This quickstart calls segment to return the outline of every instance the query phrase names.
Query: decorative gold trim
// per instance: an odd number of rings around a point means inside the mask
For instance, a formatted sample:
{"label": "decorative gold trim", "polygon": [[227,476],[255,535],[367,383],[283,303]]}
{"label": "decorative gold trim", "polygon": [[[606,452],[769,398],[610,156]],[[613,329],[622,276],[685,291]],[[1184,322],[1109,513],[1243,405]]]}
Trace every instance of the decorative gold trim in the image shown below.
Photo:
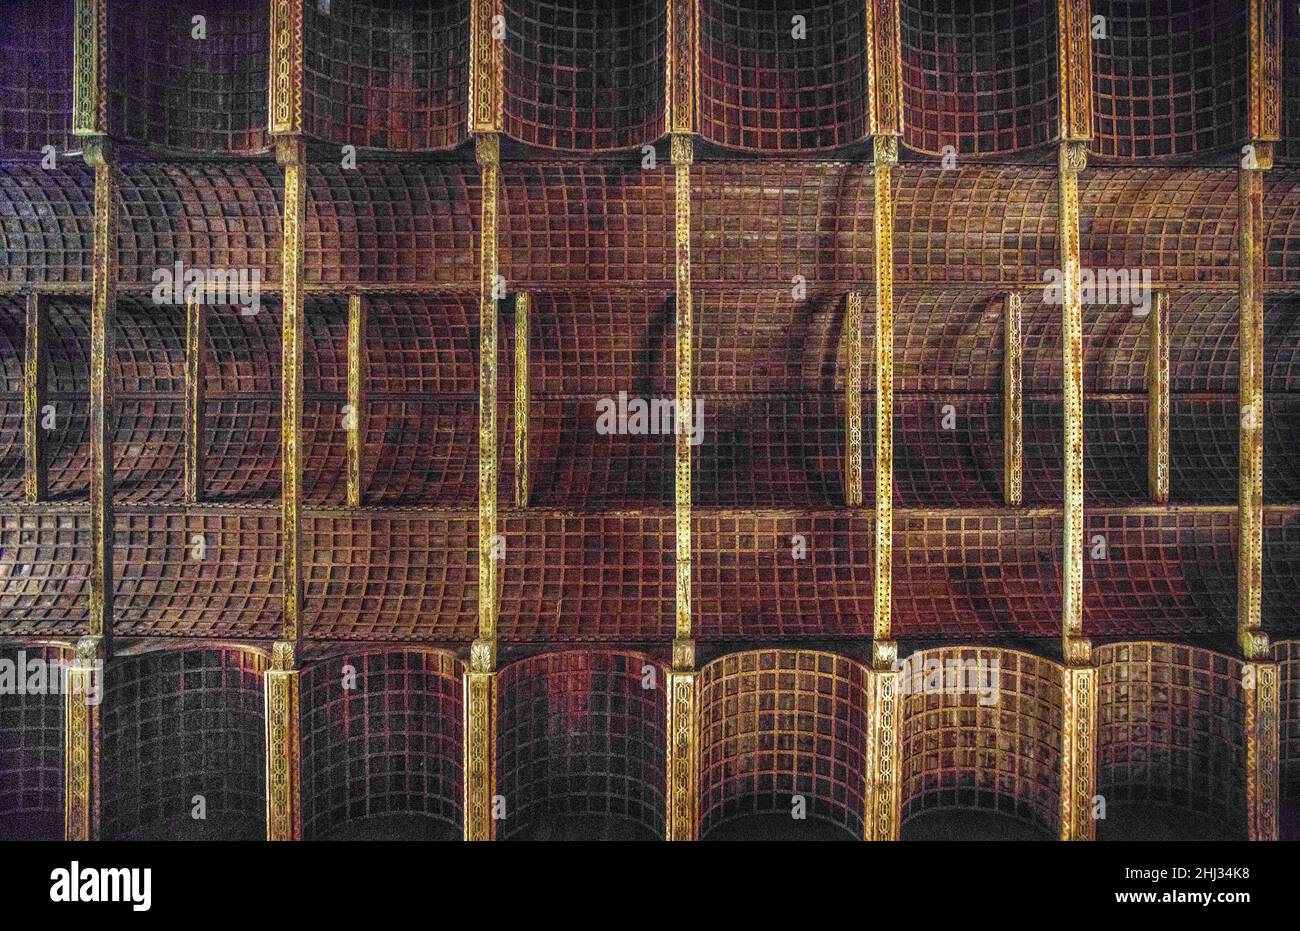
{"label": "decorative gold trim", "polygon": [[1078,175],[1086,165],[1086,150],[1083,142],[1062,142],[1059,148],[1059,216],[1060,260],[1063,282],[1062,307],[1064,407],[1063,454],[1064,466],[1064,519],[1062,637],[1067,642],[1082,635],[1082,587],[1084,530],[1083,521],[1083,348],[1079,224]]}
{"label": "decorative gold trim", "polygon": [[114,343],[117,275],[117,177],[107,145],[87,146],[86,157],[93,164],[95,180],[90,339],[89,434],[90,456],[90,527],[91,545],[89,634],[104,638],[106,646],[112,635],[113,593],[113,449],[111,360],[114,356]]}
{"label": "decorative gold trim", "polygon": [[75,0],[73,19],[73,97],[72,130],[74,135],[99,135],[107,132],[107,0]]}
{"label": "decorative gold trim", "polygon": [[871,841],[895,841],[899,839],[901,824],[901,796],[902,674],[899,670],[877,667],[869,672],[868,718],[869,736],[866,757],[867,784],[866,791],[866,816],[864,820],[864,839]]}
{"label": "decorative gold trim", "polygon": [[24,449],[24,479],[25,499],[29,504],[45,500],[48,496],[46,445],[46,432],[41,429],[42,413],[47,402],[47,363],[48,315],[44,300],[35,292],[27,294],[25,310],[25,339],[23,381],[24,420],[23,425]]}
{"label": "decorative gold trim", "polygon": [[284,169],[284,197],[282,267],[282,400],[281,408],[283,609],[282,638],[295,643],[302,633],[302,594],[301,527],[303,483],[303,356],[305,296],[303,284],[305,215],[306,211],[306,165],[305,148],[300,139],[277,139],[277,157]]}
{"label": "decorative gold trim", "polygon": [[1017,292],[1009,292],[1003,299],[1004,338],[1003,373],[1004,401],[1003,409],[1004,449],[1004,502],[1012,506],[1020,506],[1023,500],[1023,392],[1022,363],[1023,358],[1022,337],[1022,296]]}
{"label": "decorative gold trim", "polygon": [[1279,0],[1250,0],[1250,26],[1248,113],[1249,136],[1252,142],[1271,142],[1280,140],[1281,86],[1281,5]]}
{"label": "decorative gold trim", "polygon": [[291,642],[277,642],[273,647],[271,668],[265,673],[264,688],[266,721],[265,746],[266,760],[267,840],[301,840],[301,765],[299,703],[299,673],[296,667],[294,646]]}
{"label": "decorative gold trim", "polygon": [[898,0],[866,0],[866,22],[869,86],[868,107],[868,125],[873,136],[902,135],[904,118],[902,102],[901,47],[901,36]]}
{"label": "decorative gold trim", "polygon": [[668,700],[667,715],[667,815],[666,836],[669,841],[685,841],[698,839],[698,724],[696,718],[696,672],[684,670],[672,670],[667,675]]}
{"label": "decorative gold trim", "polygon": [[1157,504],[1167,504],[1169,497],[1170,459],[1170,375],[1168,294],[1160,291],[1155,297],[1147,322],[1148,351],[1147,366],[1148,408],[1148,474],[1150,499]]}
{"label": "decorative gold trim", "polygon": [[873,637],[878,641],[891,641],[892,606],[893,454],[893,357],[894,351],[892,238],[894,215],[892,188],[892,166],[897,163],[898,137],[877,135],[874,139],[874,247],[876,290],[875,311],[875,363],[876,386],[875,468],[876,475]]}
{"label": "decorative gold trim", "polygon": [[65,702],[65,839],[71,841],[88,841],[98,839],[99,829],[100,704],[87,702],[86,697],[95,689],[90,677],[99,676],[97,685],[102,695],[106,643],[101,637],[86,637],[77,642],[73,660],[68,672]]}
{"label": "decorative gold trim", "polygon": [[471,0],[470,17],[470,81],[468,107],[470,131],[474,133],[497,133],[503,130],[503,40],[493,39],[493,17],[503,14],[501,0]]}
{"label": "decorative gold trim", "polygon": [[1092,816],[1092,803],[1095,796],[1097,779],[1095,754],[1098,714],[1097,670],[1093,665],[1065,666],[1062,672],[1063,703],[1060,801],[1061,807],[1060,840],[1095,840],[1095,821]]}
{"label": "decorative gold trim", "polygon": [[351,507],[359,507],[363,504],[364,472],[364,453],[365,383],[366,349],[365,310],[360,294],[351,294],[348,301],[348,325],[347,402],[349,409],[346,434],[347,450],[347,504]]}
{"label": "decorative gold trim", "polygon": [[1084,141],[1091,138],[1092,103],[1091,98],[1091,49],[1090,8],[1088,0],[1058,0],[1058,61],[1060,138],[1064,141]]}
{"label": "decorative gold trim", "polygon": [[862,292],[854,291],[847,294],[843,327],[843,337],[846,348],[845,375],[845,429],[847,441],[844,481],[845,502],[850,507],[861,507],[863,496],[862,376]]}
{"label": "decorative gold trim", "polygon": [[1263,298],[1264,276],[1263,171],[1243,168],[1239,172],[1239,249],[1241,270],[1239,284],[1239,490],[1238,513],[1238,639],[1246,660],[1265,659],[1268,654],[1268,640],[1261,628],[1262,554],[1263,538],[1263,425],[1264,409],[1263,386]]}
{"label": "decorative gold trim", "polygon": [[529,452],[528,440],[530,409],[529,357],[529,321],[530,297],[525,291],[515,294],[514,375],[514,445],[515,467],[515,506],[522,508],[528,506],[530,491],[528,464]]}
{"label": "decorative gold trim", "polygon": [[269,127],[271,134],[297,134],[303,131],[303,0],[272,0],[270,11],[269,83],[268,88]]}
{"label": "decorative gold trim", "polygon": [[1248,815],[1248,840],[1278,840],[1278,824],[1280,757],[1280,670],[1278,662],[1254,662],[1254,687],[1245,689],[1246,787]]}
{"label": "decorative gold trim", "polygon": [[206,346],[206,307],[197,301],[186,301],[186,322],[184,444],[184,500],[188,505],[202,501],[205,445],[204,428],[204,381]]}
{"label": "decorative gold trim", "polygon": [[695,40],[696,28],[696,0],[666,0],[666,32],[667,36],[665,77],[666,127],[670,134],[689,133],[694,131],[697,55]]}
{"label": "decorative gold trim", "polygon": [[[672,135],[671,152],[675,176],[675,392],[678,416],[693,416],[693,311],[691,287],[691,169],[693,150],[691,136]],[[691,597],[692,571],[692,453],[689,430],[681,429],[675,435],[675,556],[676,572],[675,595],[675,637],[689,640],[692,636]]]}
{"label": "decorative gold trim", "polygon": [[498,235],[499,139],[495,134],[476,136],[476,150],[481,172],[482,186],[479,299],[480,331],[480,376],[478,544],[479,558],[478,592],[479,606],[479,639],[493,642],[496,637],[498,608],[496,535],[497,531],[497,487],[498,475],[497,398],[498,306],[496,283],[498,272]]}
{"label": "decorative gold trim", "polygon": [[497,709],[496,672],[471,670],[464,675],[464,733],[465,747],[464,770],[464,836],[467,841],[495,839],[495,821],[493,817],[493,800],[496,790],[496,729]]}

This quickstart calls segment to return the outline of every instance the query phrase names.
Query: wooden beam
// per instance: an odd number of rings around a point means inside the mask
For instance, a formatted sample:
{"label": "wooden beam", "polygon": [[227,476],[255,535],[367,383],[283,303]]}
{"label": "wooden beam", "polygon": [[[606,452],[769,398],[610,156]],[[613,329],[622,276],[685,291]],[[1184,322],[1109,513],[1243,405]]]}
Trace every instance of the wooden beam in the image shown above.
{"label": "wooden beam", "polygon": [[529,429],[530,407],[529,360],[529,327],[530,297],[525,291],[515,294],[514,369],[514,424],[515,506],[522,508],[528,505],[530,494],[529,471]]}
{"label": "wooden beam", "polygon": [[23,380],[24,418],[24,478],[25,498],[28,503],[41,502],[48,497],[46,434],[40,425],[47,402],[48,315],[45,302],[40,295],[33,292],[27,295],[25,313],[25,342]]}
{"label": "wooden beam", "polygon": [[300,684],[293,643],[280,641],[274,644],[271,665],[264,678],[267,819],[267,839],[271,841],[294,841],[302,839],[301,801],[301,765],[299,700]]}
{"label": "wooden beam", "polygon": [[1146,375],[1148,394],[1148,473],[1150,498],[1153,503],[1167,505],[1169,498],[1170,460],[1170,375],[1168,294],[1160,291],[1155,297],[1147,322],[1148,352]]}
{"label": "wooden beam", "polygon": [[277,158],[284,171],[284,195],[282,267],[281,428],[282,486],[281,490],[283,585],[282,640],[297,644],[302,632],[302,574],[301,529],[303,486],[303,355],[305,298],[303,284],[305,215],[306,211],[306,163],[305,146],[300,138],[281,137],[277,140]]}
{"label": "wooden beam", "polygon": [[184,419],[184,501],[188,504],[198,503],[203,499],[205,438],[204,427],[204,378],[206,366],[206,307],[198,301],[188,301],[186,305],[185,402]]}
{"label": "wooden beam", "polygon": [[365,396],[364,390],[366,358],[365,340],[366,336],[364,304],[360,295],[352,294],[348,302],[348,333],[347,404],[349,409],[346,420],[347,464],[347,504],[351,507],[359,507],[363,504],[364,474]]}
{"label": "wooden beam", "polygon": [[1018,292],[1010,292],[1004,296],[1003,318],[1004,322],[1003,375],[1004,502],[1012,506],[1020,506],[1023,500],[1023,389],[1022,366],[1023,355],[1022,340],[1022,298]]}
{"label": "wooden beam", "polygon": [[861,507],[863,496],[862,378],[862,292],[853,291],[847,294],[843,337],[846,347],[845,388],[845,424],[847,443],[844,480],[846,504],[851,507]]}

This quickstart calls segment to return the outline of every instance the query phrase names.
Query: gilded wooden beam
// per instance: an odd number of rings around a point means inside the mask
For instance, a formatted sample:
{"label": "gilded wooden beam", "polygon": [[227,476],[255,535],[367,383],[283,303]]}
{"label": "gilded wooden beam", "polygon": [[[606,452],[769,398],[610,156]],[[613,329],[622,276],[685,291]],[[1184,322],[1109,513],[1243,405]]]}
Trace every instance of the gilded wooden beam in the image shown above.
{"label": "gilded wooden beam", "polygon": [[104,677],[105,645],[102,637],[86,637],[78,641],[68,675],[65,693],[65,840],[87,841],[98,839],[100,815],[100,764],[101,734],[100,703],[105,687]]}
{"label": "gilded wooden beam", "polygon": [[1003,378],[1004,500],[1007,505],[1019,506],[1023,499],[1023,393],[1022,364],[1023,357],[1022,340],[1022,298],[1018,292],[1010,292],[1004,296],[1004,314]]}
{"label": "gilded wooden beam", "polygon": [[1060,138],[1064,141],[1083,141],[1091,138],[1091,64],[1090,0],[1058,0],[1058,62]]}
{"label": "gilded wooden beam", "polygon": [[204,430],[204,380],[206,349],[206,308],[201,302],[191,300],[186,303],[185,401],[184,422],[184,499],[189,505],[201,501],[203,496],[205,439]]}
{"label": "gilded wooden beam", "polygon": [[348,309],[348,332],[347,395],[348,415],[346,419],[347,465],[347,502],[350,507],[360,507],[362,503],[364,483],[364,428],[365,406],[364,385],[366,360],[365,351],[365,319],[364,306],[360,295],[354,294],[349,296]]}
{"label": "gilded wooden beam", "polygon": [[1083,553],[1083,349],[1078,186],[1079,173],[1086,167],[1086,148],[1083,142],[1063,142],[1059,148],[1059,219],[1060,261],[1062,273],[1062,310],[1064,397],[1063,457],[1064,463],[1064,523],[1062,633],[1066,665],[1090,663],[1090,645],[1082,637]]}
{"label": "gilded wooden beam", "polygon": [[44,300],[35,292],[27,294],[25,313],[25,343],[23,376],[24,422],[24,485],[26,502],[33,503],[45,500],[48,494],[47,481],[46,433],[40,426],[47,400],[47,363],[48,315]]}
{"label": "gilded wooden beam", "polygon": [[[693,161],[692,137],[684,135],[672,135],[671,151],[675,174],[675,392],[678,418],[693,416],[693,311],[691,287],[691,165]],[[675,502],[676,576],[675,637],[683,640],[692,638],[691,593],[692,571],[692,452],[690,432],[680,423],[675,438]]]}
{"label": "gilded wooden beam", "polygon": [[697,63],[696,40],[697,17],[696,0],[666,0],[667,19],[666,92],[666,130],[673,134],[693,132],[696,101],[696,69]]}
{"label": "gilded wooden beam", "polygon": [[878,665],[869,672],[868,719],[870,730],[866,758],[867,783],[866,792],[866,816],[864,820],[864,839],[869,840],[898,840],[901,823],[901,785],[902,777],[901,754],[902,716],[902,672],[895,668],[882,668]]}
{"label": "gilded wooden beam", "polygon": [[1062,741],[1060,803],[1060,840],[1095,840],[1095,821],[1091,813],[1097,782],[1096,764],[1098,715],[1097,670],[1094,665],[1066,665],[1063,670]]}
{"label": "gilded wooden beam", "polygon": [[303,130],[303,0],[271,0],[270,14],[269,85],[269,129],[272,134],[300,134]]}
{"label": "gilded wooden beam", "polygon": [[1157,294],[1147,321],[1148,351],[1146,377],[1148,392],[1148,472],[1150,499],[1157,504],[1167,504],[1169,497],[1170,459],[1170,374],[1168,294],[1161,292]]}
{"label": "gilded wooden beam", "polygon": [[107,0],[75,0],[73,19],[73,99],[72,130],[75,135],[100,135],[107,132]]}
{"label": "gilded wooden beam", "polygon": [[866,0],[866,10],[868,47],[869,99],[868,124],[873,135],[901,135],[903,130],[902,79],[901,70],[901,36],[898,0]]}
{"label": "gilded wooden beam", "polygon": [[305,214],[306,210],[306,165],[305,148],[300,138],[282,137],[277,140],[277,157],[284,170],[284,195],[282,267],[282,401],[281,408],[282,478],[281,499],[282,519],[283,601],[282,638],[291,643],[297,643],[302,631],[302,588],[301,533],[303,478],[303,356],[305,296],[303,283]]}
{"label": "gilded wooden beam", "polygon": [[501,0],[471,0],[470,13],[470,53],[469,130],[474,133],[500,133],[503,128],[503,69],[504,17]]}
{"label": "gilded wooden beam", "polygon": [[1248,109],[1249,136],[1252,142],[1272,142],[1280,139],[1281,87],[1281,0],[1250,0],[1249,76]]}
{"label": "gilded wooden beam", "polygon": [[1256,148],[1256,168],[1239,169],[1239,244],[1240,266],[1239,293],[1239,490],[1238,513],[1238,640],[1246,660],[1263,660],[1269,655],[1268,637],[1262,630],[1261,606],[1263,525],[1263,459],[1264,271],[1263,170],[1271,166],[1271,146],[1261,142]]}
{"label": "gilded wooden beam", "polygon": [[498,273],[498,240],[499,137],[493,133],[476,136],[477,153],[482,182],[479,302],[480,327],[479,402],[479,520],[478,535],[479,557],[478,591],[479,609],[479,640],[495,642],[497,626],[497,580],[498,550],[496,545],[497,521],[498,442],[497,433]]}
{"label": "gilded wooden beam", "polygon": [[98,136],[86,142],[85,158],[94,168],[95,188],[94,203],[90,345],[89,428],[90,462],[90,527],[91,543],[89,632],[91,636],[104,638],[104,650],[111,652],[113,601],[113,451],[111,360],[114,355],[115,311],[117,276],[116,218],[117,210],[117,178],[108,143]]}
{"label": "gilded wooden beam", "polygon": [[696,673],[688,669],[673,669],[667,676],[668,699],[667,710],[667,814],[666,839],[676,841],[698,839],[698,723],[696,715]]}
{"label": "gilded wooden beam", "polygon": [[514,371],[514,425],[515,503],[518,508],[528,506],[530,492],[528,462],[529,454],[528,439],[530,410],[529,357],[529,325],[530,297],[525,291],[515,294]]}
{"label": "gilded wooden beam", "polygon": [[894,210],[892,190],[892,170],[898,158],[898,140],[896,136],[877,135],[874,140],[874,247],[876,288],[875,313],[875,362],[876,392],[875,464],[876,475],[874,587],[874,635],[877,653],[892,641],[893,426],[893,354],[894,350],[892,241]]}
{"label": "gilded wooden beam", "polygon": [[1278,662],[1258,661],[1246,667],[1243,682],[1245,689],[1246,784],[1248,823],[1248,840],[1278,840],[1278,828],[1280,745],[1280,670]]}
{"label": "gilded wooden beam", "polygon": [[497,689],[495,644],[476,640],[471,649],[471,662],[464,681],[464,836],[467,841],[496,839],[496,769]]}
{"label": "gilded wooden beam", "polygon": [[294,643],[277,641],[273,648],[271,668],[264,675],[267,820],[267,840],[302,840],[301,810],[301,766],[299,700],[299,672],[296,666]]}
{"label": "gilded wooden beam", "polygon": [[847,295],[845,309],[843,337],[846,349],[845,376],[845,429],[847,441],[844,481],[845,500],[848,506],[855,507],[862,505],[863,480],[862,393],[862,293],[855,291]]}

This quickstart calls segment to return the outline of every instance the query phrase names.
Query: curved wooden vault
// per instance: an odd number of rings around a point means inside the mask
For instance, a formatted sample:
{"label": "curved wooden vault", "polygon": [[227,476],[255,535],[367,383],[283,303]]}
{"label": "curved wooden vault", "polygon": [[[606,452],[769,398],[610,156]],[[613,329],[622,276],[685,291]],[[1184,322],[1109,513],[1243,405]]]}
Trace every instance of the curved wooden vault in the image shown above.
{"label": "curved wooden vault", "polygon": [[[0,661],[68,669],[68,690],[0,693],[0,836],[73,838],[997,838],[1300,837],[1300,17],[1279,0],[1206,0],[1180,5],[1098,1],[631,0],[592,11],[574,0],[204,0],[11,0],[0,22]],[[601,404],[620,395],[703,405],[702,438],[595,430]],[[202,299],[157,302],[156,273],[177,265],[256,276],[257,313]],[[1150,287],[1139,301],[1091,295],[1091,278],[1123,270]]]}

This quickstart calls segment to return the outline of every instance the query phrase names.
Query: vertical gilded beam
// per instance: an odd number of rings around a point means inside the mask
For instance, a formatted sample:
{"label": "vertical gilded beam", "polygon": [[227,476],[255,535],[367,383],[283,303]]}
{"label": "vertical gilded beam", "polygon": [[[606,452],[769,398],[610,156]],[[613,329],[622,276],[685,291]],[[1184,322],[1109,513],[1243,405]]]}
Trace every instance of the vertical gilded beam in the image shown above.
{"label": "vertical gilded beam", "polygon": [[1168,295],[1164,291],[1157,294],[1147,321],[1148,351],[1146,376],[1148,392],[1148,473],[1150,498],[1154,504],[1167,504],[1169,499],[1170,443],[1170,376]]}
{"label": "vertical gilded beam", "polygon": [[301,768],[299,702],[299,672],[296,666],[294,643],[276,642],[273,647],[271,668],[266,672],[264,680],[267,823],[267,840],[301,840]]}
{"label": "vertical gilded beam", "polygon": [[27,294],[25,312],[25,342],[23,380],[24,420],[24,484],[26,501],[33,504],[47,498],[47,467],[45,434],[40,425],[43,411],[47,402],[47,386],[46,365],[47,361],[48,315],[43,299],[35,292]]}
{"label": "vertical gilded beam", "polygon": [[87,637],[78,641],[72,663],[69,669],[65,699],[65,840],[86,841],[97,839],[99,831],[100,799],[100,701],[105,687],[104,676],[105,644],[101,637]]}
{"label": "vertical gilded beam", "polygon": [[693,133],[696,101],[696,67],[697,63],[696,40],[697,0],[666,0],[666,32],[668,36],[666,62],[666,128],[671,135]]}
{"label": "vertical gilded beam", "polygon": [[464,836],[467,841],[495,839],[495,826],[497,691],[495,644],[479,640],[471,647],[471,662],[464,681]]}
{"label": "vertical gilded beam", "polygon": [[271,0],[270,15],[270,43],[269,54],[270,66],[268,96],[270,133],[277,135],[297,135],[303,132],[303,0]]}
{"label": "vertical gilded beam", "polygon": [[1092,815],[1093,800],[1096,794],[1096,741],[1098,718],[1097,669],[1092,664],[1066,665],[1062,672],[1063,703],[1062,722],[1060,840],[1095,840],[1095,821]]}
{"label": "vertical gilded beam", "polygon": [[[876,483],[875,494],[874,632],[877,650],[892,642],[893,424],[893,352],[894,348],[892,242],[894,207],[892,191],[892,168],[897,163],[898,141],[897,136],[879,135],[875,137],[874,194],[874,226],[876,297],[875,304],[875,351],[876,403],[875,456]],[[878,655],[875,668],[882,668]]]}
{"label": "vertical gilded beam", "polygon": [[1004,296],[1003,409],[1004,469],[1004,502],[1012,506],[1019,506],[1023,499],[1023,392],[1022,363],[1023,355],[1021,331],[1022,299],[1018,292],[1010,292]]}
{"label": "vertical gilded beam", "polygon": [[497,626],[497,486],[498,464],[497,429],[498,273],[497,235],[499,170],[499,137],[493,133],[476,136],[477,154],[482,178],[479,303],[480,328],[479,403],[479,524],[478,533],[479,555],[478,594],[479,602],[479,640],[495,642]]}
{"label": "vertical gilded beam", "polygon": [[845,469],[845,498],[847,506],[856,507],[862,504],[863,463],[862,412],[862,293],[855,291],[847,295],[844,322],[844,338],[846,345],[845,408],[847,446]]}
{"label": "vertical gilded beam", "polygon": [[347,416],[346,420],[347,464],[347,503],[349,507],[361,507],[364,484],[364,424],[365,408],[364,385],[366,359],[365,354],[365,316],[363,303],[360,295],[354,294],[349,296],[348,309]]}
{"label": "vertical gilded beam", "polygon": [[1067,663],[1088,658],[1088,647],[1082,637],[1083,517],[1083,350],[1078,187],[1078,176],[1086,165],[1086,150],[1083,142],[1063,142],[1059,149],[1059,217],[1062,282],[1062,310],[1064,397],[1063,457],[1064,463],[1064,525],[1062,633]]}
{"label": "vertical gilded beam", "polygon": [[91,636],[104,637],[106,650],[111,650],[113,591],[113,439],[110,365],[113,356],[117,270],[116,233],[117,178],[107,141],[95,136],[85,144],[85,158],[94,169],[95,184],[90,337],[89,435],[90,455],[90,508],[91,556],[89,632]]}
{"label": "vertical gilded beam", "polygon": [[1060,140],[1065,141],[1084,141],[1091,138],[1091,41],[1089,0],[1058,0],[1058,59]]}
{"label": "vertical gilded beam", "polygon": [[668,699],[667,710],[667,815],[666,838],[671,841],[696,840],[698,828],[698,723],[696,717],[696,681],[697,673],[688,668],[674,668],[667,676]]}
{"label": "vertical gilded beam", "polygon": [[284,170],[284,197],[282,267],[282,397],[281,406],[282,478],[281,498],[282,520],[283,598],[282,638],[292,643],[297,642],[301,634],[302,592],[301,531],[303,476],[303,353],[305,296],[303,282],[305,212],[306,208],[306,167],[305,148],[300,138],[282,137],[277,140],[277,157]]}
{"label": "vertical gilded beam", "polygon": [[1252,142],[1274,142],[1280,140],[1281,84],[1281,0],[1249,0],[1250,6],[1248,121],[1248,135]]}
{"label": "vertical gilded beam", "polygon": [[[693,159],[692,139],[688,134],[672,135],[671,151],[675,174],[675,255],[676,277],[675,306],[675,389],[678,418],[684,420],[693,415],[693,313],[691,285],[691,166]],[[683,427],[675,433],[675,482],[676,590],[675,628],[677,640],[692,638],[691,597],[692,560],[692,450],[689,431]]]}
{"label": "vertical gilded beam", "polygon": [[1241,266],[1239,288],[1239,480],[1238,525],[1238,639],[1246,659],[1263,659],[1268,653],[1268,640],[1262,629],[1261,609],[1263,518],[1262,470],[1263,462],[1263,220],[1262,216],[1263,170],[1242,167],[1239,172],[1239,226]]}
{"label": "vertical gilded beam", "polygon": [[899,0],[867,0],[866,5],[868,47],[869,101],[868,124],[873,135],[901,135],[903,130],[902,82],[901,69],[901,34],[899,26]]}
{"label": "vertical gilded beam", "polygon": [[504,21],[501,0],[471,0],[470,19],[470,55],[469,130],[473,133],[500,133],[503,127],[503,33]]}
{"label": "vertical gilded beam", "polygon": [[1245,689],[1246,785],[1249,840],[1278,840],[1278,824],[1280,748],[1280,668],[1278,662],[1260,661],[1246,666],[1243,672],[1243,685]]}
{"label": "vertical gilded beam", "polygon": [[868,742],[866,760],[867,780],[866,795],[865,840],[898,840],[901,823],[901,791],[902,673],[899,669],[877,666],[869,674],[868,715],[871,737]]}
{"label": "vertical gilded beam", "polygon": [[529,453],[528,435],[530,408],[529,359],[529,325],[530,297],[525,291],[515,295],[514,370],[514,451],[515,473],[515,505],[522,508],[528,505],[530,490],[528,464]]}
{"label": "vertical gilded beam", "polygon": [[73,104],[72,127],[74,135],[101,135],[107,132],[107,0],[75,0],[73,28]]}
{"label": "vertical gilded beam", "polygon": [[205,439],[204,432],[204,381],[206,346],[206,308],[201,302],[191,300],[186,305],[185,399],[184,424],[184,499],[189,505],[201,501],[203,496]]}

